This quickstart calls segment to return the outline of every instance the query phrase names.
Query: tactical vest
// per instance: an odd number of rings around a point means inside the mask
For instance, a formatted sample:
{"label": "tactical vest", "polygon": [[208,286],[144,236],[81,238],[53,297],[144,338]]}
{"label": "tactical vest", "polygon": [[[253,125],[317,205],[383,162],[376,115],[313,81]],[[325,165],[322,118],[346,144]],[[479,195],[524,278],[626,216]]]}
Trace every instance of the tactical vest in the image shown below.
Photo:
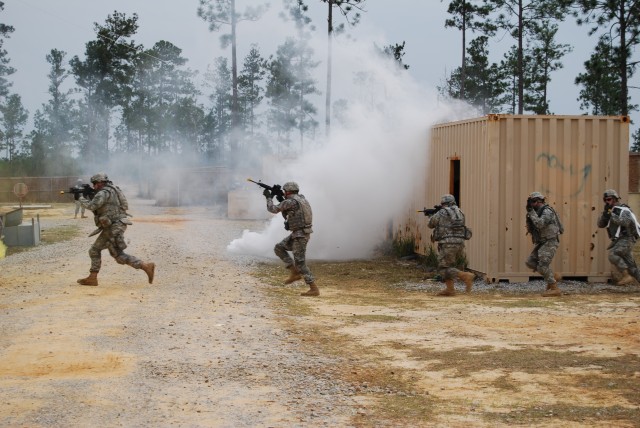
{"label": "tactical vest", "polygon": [[544,226],[539,232],[541,239],[545,240],[557,238],[560,233],[561,235],[564,231],[563,225],[561,223],[559,217],[553,208],[548,205],[543,205],[537,212],[538,216],[541,217],[546,209],[550,210],[553,214],[555,221],[552,223]]}
{"label": "tactical vest", "polygon": [[463,240],[467,239],[467,231],[465,225],[465,217],[461,210],[457,206],[453,205],[454,206],[445,207],[438,213],[440,217],[438,225],[432,234],[435,241],[443,241],[460,242]]}
{"label": "tactical vest", "polygon": [[[640,237],[640,227],[635,216],[628,205],[624,204],[620,204],[612,208],[614,209],[618,207],[628,210],[629,215],[632,221],[630,221],[631,225],[627,227],[625,224],[625,226],[612,224],[610,220],[607,226],[607,232],[610,239],[615,239],[628,237],[632,237],[636,239]],[[620,212],[620,216],[623,214]]]}
{"label": "tactical vest", "polygon": [[304,230],[305,233],[312,233],[312,213],[311,206],[303,195],[294,194],[289,197],[297,202],[297,208],[288,212],[287,217],[288,230],[293,231]]}
{"label": "tactical vest", "polygon": [[102,206],[96,209],[94,213],[95,215],[96,225],[108,226],[110,224],[116,221],[126,218],[126,209],[128,209],[128,203],[122,191],[116,186],[107,183],[101,190],[107,193],[106,203]]}

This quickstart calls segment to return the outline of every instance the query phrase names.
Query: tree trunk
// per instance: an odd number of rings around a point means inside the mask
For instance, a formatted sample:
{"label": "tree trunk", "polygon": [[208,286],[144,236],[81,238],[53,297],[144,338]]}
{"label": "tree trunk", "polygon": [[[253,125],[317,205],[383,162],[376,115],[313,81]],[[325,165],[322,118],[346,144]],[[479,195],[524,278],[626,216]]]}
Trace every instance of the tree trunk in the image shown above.
{"label": "tree trunk", "polygon": [[518,89],[518,114],[523,114],[523,104],[524,82],[523,57],[523,9],[522,0],[519,0],[518,19],[518,46],[517,63]]}
{"label": "tree trunk", "polygon": [[333,0],[328,0],[328,38],[327,61],[327,88],[326,93],[325,116],[325,134],[328,139],[330,132],[331,100],[331,91],[332,69],[332,45],[333,29],[332,20]]}
{"label": "tree trunk", "polygon": [[620,111],[621,115],[628,116],[628,90],[627,67],[627,60],[629,52],[626,45],[626,32],[627,22],[625,18],[625,6],[623,1],[619,1],[619,14],[620,36],[620,42],[619,69],[621,81],[620,100]]}
{"label": "tree trunk", "polygon": [[238,142],[239,119],[238,84],[237,62],[236,43],[237,45],[236,36],[236,27],[237,23],[235,9],[235,0],[231,0],[231,23],[232,67],[232,103],[231,122],[230,147],[232,160],[235,158]]}
{"label": "tree trunk", "polygon": [[460,99],[463,100],[465,99],[465,90],[466,68],[466,7],[466,1],[463,1],[462,10],[462,57],[461,72],[461,76],[460,83],[461,81],[460,94]]}

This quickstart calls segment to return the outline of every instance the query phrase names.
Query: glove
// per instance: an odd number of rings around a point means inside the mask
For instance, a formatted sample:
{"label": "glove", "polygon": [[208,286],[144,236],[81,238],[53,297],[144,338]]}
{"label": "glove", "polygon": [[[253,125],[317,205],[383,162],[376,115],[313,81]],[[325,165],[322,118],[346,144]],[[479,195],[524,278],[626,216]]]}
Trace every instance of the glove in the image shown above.
{"label": "glove", "polygon": [[263,192],[263,195],[268,199],[272,199],[273,197],[271,191],[269,189],[265,189]]}

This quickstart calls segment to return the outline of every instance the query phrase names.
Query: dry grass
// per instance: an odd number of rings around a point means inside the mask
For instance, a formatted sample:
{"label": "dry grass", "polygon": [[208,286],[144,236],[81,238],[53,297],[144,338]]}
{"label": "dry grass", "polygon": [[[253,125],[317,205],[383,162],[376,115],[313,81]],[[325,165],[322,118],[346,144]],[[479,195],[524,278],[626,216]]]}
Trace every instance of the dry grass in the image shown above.
{"label": "dry grass", "polygon": [[[274,286],[269,289],[276,301],[284,323],[291,334],[300,338],[309,352],[333,355],[341,362],[328,370],[336,377],[347,383],[361,396],[366,397],[367,409],[354,417],[353,424],[362,427],[377,426],[426,426],[443,419],[464,417],[458,410],[473,407],[473,419],[489,426],[504,425],[547,425],[552,419],[557,424],[563,421],[588,425],[640,426],[640,387],[638,380],[640,356],[633,354],[610,357],[597,357],[584,352],[568,351],[566,347],[557,348],[554,344],[539,346],[521,345],[516,349],[497,349],[492,346],[467,346],[444,350],[400,340],[392,340],[367,346],[344,331],[370,324],[412,322],[402,315],[389,315],[390,311],[437,310],[443,306],[472,304],[492,309],[554,310],[555,301],[532,296],[518,297],[484,295],[460,296],[454,299],[439,299],[425,298],[425,292],[405,290],[402,283],[423,281],[430,276],[417,267],[415,262],[402,262],[389,258],[376,260],[309,264],[322,290],[323,286],[331,287],[332,292],[321,295],[323,305],[362,307],[358,314],[337,313],[329,318],[316,310],[313,300],[299,298],[300,286],[281,286],[282,279],[288,274],[280,264],[268,263],[258,265],[255,274],[266,283]],[[620,397],[621,403],[589,406],[564,400],[551,405],[535,400],[520,405],[510,411],[497,411],[473,406],[463,399],[450,399],[445,402],[436,394],[430,394],[420,382],[421,373],[392,362],[390,355],[399,355],[415,364],[428,366],[430,372],[445,373],[447,378],[472,381],[476,375],[489,371],[499,374],[487,386],[506,396],[522,392],[523,384],[511,373],[524,373],[530,376],[541,377],[552,374],[559,382],[538,381],[551,395],[566,398],[564,388],[582,389],[589,394],[607,394]],[[567,304],[584,305],[589,296],[577,296]],[[472,335],[454,331],[449,337],[475,339]],[[369,308],[388,310],[383,314],[374,314]],[[617,303],[625,297],[602,298]]]}

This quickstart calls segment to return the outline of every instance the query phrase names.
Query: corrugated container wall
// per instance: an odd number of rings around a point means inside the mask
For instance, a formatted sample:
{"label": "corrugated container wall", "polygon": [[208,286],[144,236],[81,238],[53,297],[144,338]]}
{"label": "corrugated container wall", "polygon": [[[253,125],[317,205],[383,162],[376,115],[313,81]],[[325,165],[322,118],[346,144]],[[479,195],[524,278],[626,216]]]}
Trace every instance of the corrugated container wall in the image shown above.
{"label": "corrugated container wall", "polygon": [[415,213],[415,209],[439,203],[441,194],[452,193],[467,217],[467,225],[473,229],[473,237],[465,245],[470,268],[485,273],[489,281],[523,281],[535,275],[523,264],[533,246],[525,228],[525,207],[528,194],[540,190],[547,198],[547,203],[557,211],[565,227],[553,265],[554,270],[568,277],[580,277],[592,281],[604,281],[610,277],[611,269],[607,256],[608,237],[605,230],[597,228],[596,221],[603,207],[602,194],[605,189],[615,188],[626,202],[628,193],[629,125],[627,116],[554,116],[490,115],[481,118],[437,125],[430,130],[429,167],[425,176],[424,195],[413,203],[413,212],[395,224],[396,237],[405,238],[410,234],[415,240],[417,253],[426,254],[432,244],[426,218]]}

